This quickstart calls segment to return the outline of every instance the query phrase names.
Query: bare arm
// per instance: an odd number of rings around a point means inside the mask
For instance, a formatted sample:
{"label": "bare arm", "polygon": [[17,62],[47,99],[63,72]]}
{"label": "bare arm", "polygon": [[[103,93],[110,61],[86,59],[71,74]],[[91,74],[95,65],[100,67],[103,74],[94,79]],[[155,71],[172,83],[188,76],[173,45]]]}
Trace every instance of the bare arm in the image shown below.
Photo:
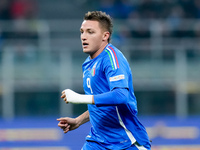
{"label": "bare arm", "polygon": [[68,133],[66,132],[73,130],[77,128],[81,125],[89,121],[89,112],[88,110],[76,118],[72,118],[66,117],[57,119],[57,121],[59,121],[58,125],[62,130],[63,128],[64,133]]}
{"label": "bare arm", "polygon": [[90,120],[89,115],[89,111],[88,110],[76,118],[76,119],[79,123],[81,125],[89,121]]}

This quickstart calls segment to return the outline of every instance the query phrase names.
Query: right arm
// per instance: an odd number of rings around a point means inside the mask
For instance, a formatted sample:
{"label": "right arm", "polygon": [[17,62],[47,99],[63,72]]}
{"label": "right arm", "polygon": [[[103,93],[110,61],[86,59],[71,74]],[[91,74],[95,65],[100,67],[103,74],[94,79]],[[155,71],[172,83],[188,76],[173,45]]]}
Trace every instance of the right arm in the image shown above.
{"label": "right arm", "polygon": [[89,115],[89,111],[88,110],[76,118],[77,122],[79,122],[79,126],[89,121],[90,120]]}
{"label": "right arm", "polygon": [[72,118],[66,117],[57,119],[57,121],[59,121],[58,125],[62,130],[63,128],[64,133],[68,133],[66,132],[73,130],[77,128],[81,125],[89,121],[89,112],[88,110],[76,118]]}

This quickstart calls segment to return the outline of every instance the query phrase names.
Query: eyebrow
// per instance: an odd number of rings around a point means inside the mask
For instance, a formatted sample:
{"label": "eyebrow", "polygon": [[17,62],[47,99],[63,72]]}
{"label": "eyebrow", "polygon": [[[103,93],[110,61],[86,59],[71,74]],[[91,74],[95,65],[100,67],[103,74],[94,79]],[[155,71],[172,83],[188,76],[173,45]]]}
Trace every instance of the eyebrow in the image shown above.
{"label": "eyebrow", "polygon": [[[93,30],[95,29],[89,28],[87,29],[86,30],[86,31]],[[82,27],[81,29],[80,27],[80,31],[83,31]]]}

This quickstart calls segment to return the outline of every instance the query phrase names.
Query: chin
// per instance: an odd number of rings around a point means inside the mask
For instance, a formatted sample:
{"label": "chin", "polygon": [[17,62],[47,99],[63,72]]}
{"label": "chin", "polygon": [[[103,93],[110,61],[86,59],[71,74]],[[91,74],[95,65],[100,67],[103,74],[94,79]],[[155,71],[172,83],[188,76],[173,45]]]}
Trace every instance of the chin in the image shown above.
{"label": "chin", "polygon": [[87,54],[90,54],[90,51],[86,49],[83,49],[83,52]]}

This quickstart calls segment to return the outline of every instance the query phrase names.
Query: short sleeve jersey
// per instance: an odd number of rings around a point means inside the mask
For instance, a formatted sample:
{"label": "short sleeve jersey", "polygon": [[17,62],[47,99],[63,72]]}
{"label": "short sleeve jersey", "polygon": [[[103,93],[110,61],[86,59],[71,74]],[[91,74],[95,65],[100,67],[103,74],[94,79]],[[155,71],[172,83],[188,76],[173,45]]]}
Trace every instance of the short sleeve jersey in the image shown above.
{"label": "short sleeve jersey", "polygon": [[137,102],[134,93],[131,70],[127,61],[123,54],[115,47],[111,44],[108,44],[102,52],[95,58],[91,60],[89,56],[82,65],[83,73],[83,85],[85,94],[94,95],[103,93],[111,91],[116,88],[127,88],[129,92],[127,103],[118,105],[104,106],[99,107],[95,105],[88,104],[88,109],[90,116],[90,121],[92,126],[89,134],[86,138],[86,140],[94,141],[100,143],[104,147],[110,149],[122,149],[126,148],[130,146],[137,141],[141,145],[150,145],[148,136],[146,131],[144,127],[140,122],[137,117]]}

